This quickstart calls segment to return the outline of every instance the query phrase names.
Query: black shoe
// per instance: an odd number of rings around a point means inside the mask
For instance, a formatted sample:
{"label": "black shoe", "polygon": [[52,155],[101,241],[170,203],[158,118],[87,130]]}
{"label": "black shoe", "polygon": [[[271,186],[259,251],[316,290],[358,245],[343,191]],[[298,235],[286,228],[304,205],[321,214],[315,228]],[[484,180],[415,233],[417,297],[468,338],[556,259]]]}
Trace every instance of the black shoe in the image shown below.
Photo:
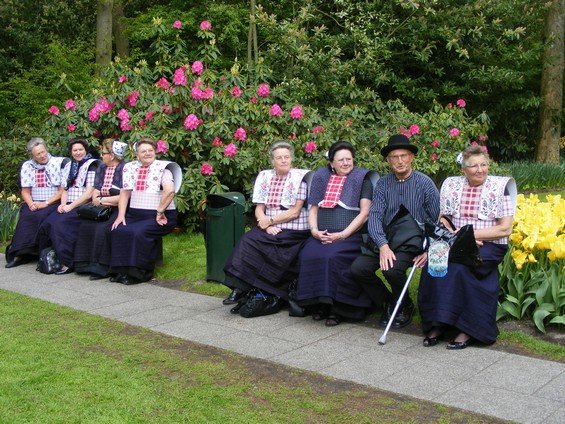
{"label": "black shoe", "polygon": [[10,261],[6,263],[5,268],[9,268],[16,267],[25,263],[26,263],[26,261],[23,257],[17,256],[16,256],[10,260]]}
{"label": "black shoe", "polygon": [[225,305],[229,305],[238,303],[238,302],[246,293],[246,292],[238,288],[234,288],[227,298],[224,299],[222,303]]}
{"label": "black shoe", "polygon": [[467,340],[460,342],[453,340],[446,345],[446,349],[451,350],[461,350],[473,344],[475,340],[471,337],[470,336]]}
{"label": "black shoe", "polygon": [[120,280],[125,276],[122,274],[118,274],[111,277],[109,278],[110,282],[120,282]]}
{"label": "black shoe", "polygon": [[390,319],[391,316],[394,308],[391,305],[385,304],[383,312],[379,320],[379,325],[384,328],[386,328]]}
{"label": "black shoe", "polygon": [[136,278],[126,275],[124,275],[118,282],[125,285],[132,285],[141,283],[142,281]]}
{"label": "black shoe", "polygon": [[391,327],[397,329],[402,328],[410,324],[412,320],[412,318],[414,311],[414,306],[411,301],[401,308],[400,308],[395,317]]}
{"label": "black shoe", "polygon": [[94,274],[94,273],[89,276],[89,280],[94,281],[102,279],[107,278],[107,277],[97,274]]}

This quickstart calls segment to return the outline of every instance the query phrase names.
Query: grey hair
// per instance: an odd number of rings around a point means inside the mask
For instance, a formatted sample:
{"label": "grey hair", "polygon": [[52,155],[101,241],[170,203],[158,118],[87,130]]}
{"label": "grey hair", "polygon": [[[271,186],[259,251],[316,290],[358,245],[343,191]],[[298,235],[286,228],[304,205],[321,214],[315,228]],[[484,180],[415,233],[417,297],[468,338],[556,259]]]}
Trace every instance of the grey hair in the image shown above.
{"label": "grey hair", "polygon": [[461,153],[462,155],[461,167],[463,168],[467,166],[467,162],[470,157],[473,156],[478,155],[482,155],[487,161],[488,162],[490,158],[489,157],[488,153],[484,150],[482,146],[476,145],[472,145],[468,147]]}
{"label": "grey hair", "polygon": [[278,149],[285,148],[283,149],[288,149],[290,153],[292,159],[294,159],[294,148],[291,144],[286,141],[282,140],[277,141],[273,142],[269,149],[269,155],[271,159],[274,159],[274,152]]}
{"label": "grey hair", "polygon": [[40,145],[44,145],[47,149],[46,143],[43,138],[37,137],[32,137],[28,142],[26,147],[28,155],[29,154],[31,154],[32,150],[36,147]]}

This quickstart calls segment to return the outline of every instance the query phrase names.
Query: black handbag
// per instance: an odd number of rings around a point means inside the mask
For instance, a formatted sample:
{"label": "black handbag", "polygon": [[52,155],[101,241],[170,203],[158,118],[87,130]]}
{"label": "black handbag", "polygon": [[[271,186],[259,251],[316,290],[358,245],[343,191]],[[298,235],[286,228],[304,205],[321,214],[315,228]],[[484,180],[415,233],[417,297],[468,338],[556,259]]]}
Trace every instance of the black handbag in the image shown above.
{"label": "black handbag", "polygon": [[38,271],[45,274],[53,274],[60,270],[62,266],[59,261],[57,255],[55,251],[52,247],[48,247],[43,249],[40,253],[38,263],[36,269]]}
{"label": "black handbag", "polygon": [[240,307],[239,312],[240,316],[247,318],[267,315],[277,313],[281,308],[283,302],[279,296],[264,295],[261,291],[257,290],[254,294],[249,296],[246,302]]}
{"label": "black handbag", "polygon": [[[439,240],[445,241],[449,246],[449,262],[458,263],[472,267],[476,267],[482,264],[482,260],[479,249],[476,243],[473,226],[469,224],[462,227],[455,233],[450,232],[442,223],[434,224],[425,223],[425,232],[426,236],[430,241]],[[448,223],[454,228],[453,224],[450,222]]]}
{"label": "black handbag", "polygon": [[112,206],[96,206],[91,203],[90,203],[79,206],[77,209],[77,214],[80,218],[96,221],[107,221],[111,214],[112,210]]}

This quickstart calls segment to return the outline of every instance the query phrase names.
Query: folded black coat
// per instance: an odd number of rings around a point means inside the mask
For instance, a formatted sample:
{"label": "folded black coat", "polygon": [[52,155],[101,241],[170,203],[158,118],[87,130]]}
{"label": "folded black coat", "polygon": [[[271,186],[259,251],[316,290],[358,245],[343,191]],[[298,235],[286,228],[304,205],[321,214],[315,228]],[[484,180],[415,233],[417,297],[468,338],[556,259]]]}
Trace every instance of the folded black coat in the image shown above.
{"label": "folded black coat", "polygon": [[424,226],[413,218],[412,216],[405,206],[401,204],[397,213],[386,228],[386,235],[389,247],[394,251],[404,251],[416,253],[420,253],[423,251],[424,241]]}
{"label": "folded black coat", "polygon": [[440,240],[444,241],[450,246],[448,262],[458,263],[473,267],[477,267],[483,262],[475,239],[473,226],[469,224],[462,227],[455,233],[450,232],[442,223],[434,224],[425,223],[425,234],[431,244],[434,240]]}

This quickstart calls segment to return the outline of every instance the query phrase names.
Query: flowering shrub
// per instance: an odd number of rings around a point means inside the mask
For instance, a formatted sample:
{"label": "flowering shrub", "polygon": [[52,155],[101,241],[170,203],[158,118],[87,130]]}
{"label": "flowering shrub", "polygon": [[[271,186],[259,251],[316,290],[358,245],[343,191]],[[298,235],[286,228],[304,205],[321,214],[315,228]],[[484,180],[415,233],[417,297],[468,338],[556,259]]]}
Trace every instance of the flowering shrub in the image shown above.
{"label": "flowering shrub", "polygon": [[510,315],[518,319],[526,316],[531,317],[539,330],[545,332],[545,324],[565,324],[565,200],[558,196],[547,196],[547,202],[541,202],[537,195],[519,195],[513,230],[511,237],[511,248],[501,267],[501,285],[505,300],[499,305],[498,318]]}
{"label": "flowering shrub", "polygon": [[[117,60],[107,69],[93,89],[91,96],[67,100],[64,110],[53,104],[43,132],[53,148],[53,153],[65,154],[64,143],[73,136],[86,136],[94,144],[103,137],[117,137],[131,144],[145,136],[160,141],[158,151],[160,157],[177,162],[184,170],[184,180],[176,200],[177,206],[188,217],[185,224],[196,225],[206,194],[232,190],[250,194],[254,178],[259,171],[269,166],[268,147],[275,139],[289,140],[295,147],[295,166],[312,169],[326,164],[325,153],[332,142],[341,139],[351,141],[357,149],[357,164],[383,173],[387,171],[385,162],[378,152],[392,134],[404,131],[420,149],[416,168],[437,178],[445,174],[459,173],[454,156],[473,140],[485,144],[488,119],[484,114],[474,119],[467,116],[464,106],[450,107],[434,104],[427,114],[414,114],[399,102],[384,103],[378,99],[360,98],[359,103],[329,108],[321,112],[301,102],[292,92],[292,84],[276,84],[269,80],[270,71],[259,62],[253,72],[243,73],[237,59],[229,71],[217,73],[214,63],[219,54],[211,22],[202,21],[198,35],[204,42],[200,49],[188,49],[181,38],[180,24],[155,19],[153,27],[154,41],[151,47],[156,62],[151,65],[144,61],[130,64]],[[450,131],[454,128],[459,130],[455,137]],[[195,51],[199,56],[189,58]]]}

